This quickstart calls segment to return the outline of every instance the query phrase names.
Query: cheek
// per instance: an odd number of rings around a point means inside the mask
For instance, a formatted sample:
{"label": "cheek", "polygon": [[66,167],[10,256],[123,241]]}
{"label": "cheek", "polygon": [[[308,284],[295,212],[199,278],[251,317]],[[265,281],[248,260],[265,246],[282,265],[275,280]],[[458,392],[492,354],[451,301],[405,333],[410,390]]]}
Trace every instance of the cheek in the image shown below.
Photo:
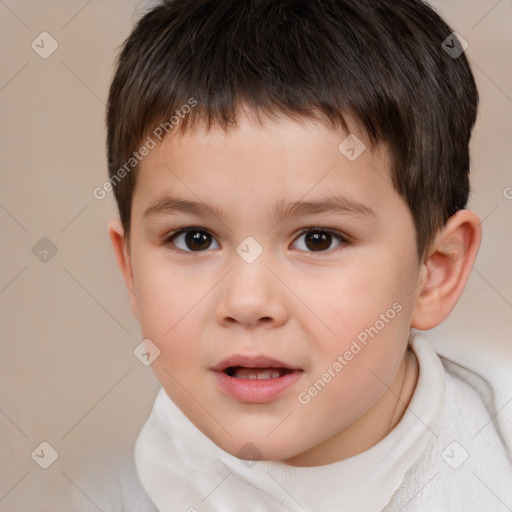
{"label": "cheek", "polygon": [[[335,361],[337,356],[346,354],[350,361],[346,372],[356,381],[362,371],[368,378],[369,368],[381,371],[383,379],[387,380],[396,368],[395,362],[399,361],[408,339],[410,323],[410,300],[407,296],[406,286],[407,280],[399,267],[381,260],[379,264],[364,262],[346,272],[340,271],[334,279],[324,281],[329,283],[322,294],[310,290],[308,299],[312,309],[323,322],[325,328],[318,330],[314,342],[314,350],[327,368]],[[318,319],[313,320],[318,323]]]}
{"label": "cheek", "polygon": [[379,315],[392,307],[393,303],[403,295],[394,269],[383,269],[378,265],[362,262],[358,265],[354,265],[349,269],[341,269],[333,275],[321,278],[323,283],[321,291],[316,287],[314,282],[308,283],[309,287],[304,301],[318,318],[323,320],[331,338],[353,336],[357,334],[360,330],[379,319]]}
{"label": "cheek", "polygon": [[323,346],[325,352],[316,365],[310,379],[301,391],[311,399],[311,408],[323,419],[323,425],[327,426],[331,420],[332,433],[336,432],[341,424],[361,415],[377,401],[391,384],[399,367],[408,338],[408,325],[404,310],[399,308],[383,310],[388,323],[382,320],[365,321],[364,315],[357,318],[353,317],[347,323],[347,331],[343,332],[341,326],[335,341]]}
{"label": "cheek", "polygon": [[145,261],[141,260],[134,270],[135,280],[135,291],[141,329],[144,335],[150,339],[155,338],[155,344],[165,344],[174,337],[183,335],[183,331],[191,328],[190,317],[197,314],[197,309],[200,304],[201,297],[205,294],[205,290],[200,289],[197,282],[188,278],[167,263],[156,260],[152,262],[149,258]]}

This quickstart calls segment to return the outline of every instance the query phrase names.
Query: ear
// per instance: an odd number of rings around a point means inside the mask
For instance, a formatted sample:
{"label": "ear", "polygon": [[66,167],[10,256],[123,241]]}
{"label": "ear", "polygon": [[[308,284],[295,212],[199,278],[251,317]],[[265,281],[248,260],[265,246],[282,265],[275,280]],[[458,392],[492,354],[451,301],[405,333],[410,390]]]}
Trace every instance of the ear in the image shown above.
{"label": "ear", "polygon": [[447,221],[446,225],[436,238],[430,250],[430,254],[420,266],[418,284],[415,291],[416,299],[411,322],[411,326],[419,330],[428,330],[440,324],[451,312],[461,295],[468,279],[473,264],[477,255],[481,240],[481,222],[475,213],[469,210],[460,210]]}
{"label": "ear", "polygon": [[132,310],[136,318],[138,319],[137,303],[134,288],[134,281],[130,255],[127,240],[125,239],[124,232],[120,219],[113,219],[108,224],[108,229],[109,235],[114,251],[119,269],[120,269],[124,280],[127,287]]}

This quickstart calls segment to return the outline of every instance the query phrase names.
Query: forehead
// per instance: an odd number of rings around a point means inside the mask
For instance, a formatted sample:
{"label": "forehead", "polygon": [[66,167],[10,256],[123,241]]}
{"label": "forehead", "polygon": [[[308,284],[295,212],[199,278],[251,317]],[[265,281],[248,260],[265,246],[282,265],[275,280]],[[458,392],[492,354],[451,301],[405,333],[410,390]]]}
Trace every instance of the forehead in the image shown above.
{"label": "forehead", "polygon": [[289,211],[284,201],[313,201],[329,195],[333,200],[340,194],[356,209],[378,212],[387,201],[401,201],[391,185],[388,154],[384,147],[371,148],[363,134],[359,132],[346,139],[349,134],[327,127],[320,122],[306,120],[296,121],[284,116],[259,122],[248,116],[238,118],[238,125],[228,130],[215,126],[208,130],[205,125],[199,125],[183,133],[173,132],[145,157],[140,165],[136,193],[139,215],[163,200],[172,192],[173,199],[179,196],[191,201],[208,203],[213,201],[228,211],[236,202],[238,207],[272,209],[277,216]]}

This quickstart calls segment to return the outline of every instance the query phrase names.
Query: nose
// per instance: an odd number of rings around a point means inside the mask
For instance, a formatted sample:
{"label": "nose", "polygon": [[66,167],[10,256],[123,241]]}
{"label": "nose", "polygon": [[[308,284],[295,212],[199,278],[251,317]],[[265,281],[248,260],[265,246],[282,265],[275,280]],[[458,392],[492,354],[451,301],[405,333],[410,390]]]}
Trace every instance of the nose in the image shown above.
{"label": "nose", "polygon": [[275,269],[270,270],[267,260],[262,256],[250,264],[235,255],[234,261],[234,267],[227,275],[223,281],[223,292],[215,310],[215,318],[218,324],[224,327],[237,324],[247,328],[253,328],[259,326],[278,327],[284,324],[287,320],[289,312],[286,301],[286,288],[281,281],[277,278]]}

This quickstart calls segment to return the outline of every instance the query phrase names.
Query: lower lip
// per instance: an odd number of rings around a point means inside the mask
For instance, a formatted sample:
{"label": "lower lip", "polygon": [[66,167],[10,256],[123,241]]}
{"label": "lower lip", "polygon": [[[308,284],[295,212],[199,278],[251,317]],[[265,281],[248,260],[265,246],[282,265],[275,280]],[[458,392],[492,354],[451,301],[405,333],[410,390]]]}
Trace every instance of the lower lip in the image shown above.
{"label": "lower lip", "polygon": [[299,370],[295,370],[279,378],[269,379],[243,379],[232,377],[221,371],[215,372],[217,376],[218,382],[222,390],[231,397],[237,400],[248,403],[265,403],[273,400],[299,380],[303,372]]}

